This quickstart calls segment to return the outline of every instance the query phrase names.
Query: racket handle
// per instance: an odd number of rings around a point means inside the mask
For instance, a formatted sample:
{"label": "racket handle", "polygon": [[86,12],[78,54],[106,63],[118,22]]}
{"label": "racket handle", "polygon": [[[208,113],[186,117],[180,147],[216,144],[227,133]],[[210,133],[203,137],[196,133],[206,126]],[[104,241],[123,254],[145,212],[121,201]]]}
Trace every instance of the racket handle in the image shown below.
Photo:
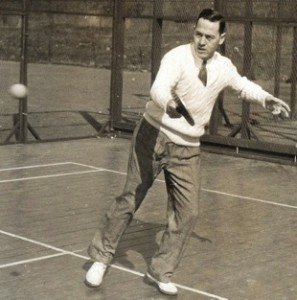
{"label": "racket handle", "polygon": [[176,107],[176,111],[182,115],[192,127],[193,125],[194,127],[195,123],[193,118],[185,107],[184,105],[179,98],[175,98],[175,101],[177,105]]}

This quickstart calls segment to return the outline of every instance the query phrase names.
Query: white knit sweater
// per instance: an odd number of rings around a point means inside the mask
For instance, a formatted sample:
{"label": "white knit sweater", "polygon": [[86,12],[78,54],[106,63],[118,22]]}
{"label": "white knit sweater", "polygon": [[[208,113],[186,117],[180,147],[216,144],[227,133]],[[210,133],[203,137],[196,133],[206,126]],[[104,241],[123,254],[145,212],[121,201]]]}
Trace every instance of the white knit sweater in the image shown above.
{"label": "white knit sweater", "polygon": [[[199,138],[205,133],[205,127],[209,122],[213,108],[219,93],[226,87],[230,87],[242,98],[259,103],[263,106],[265,105],[265,99],[269,94],[258,85],[243,77],[238,73],[236,68],[229,59],[216,52],[213,57],[207,61],[207,87],[198,79],[198,75],[202,62],[193,52],[191,44],[186,44],[175,48],[167,53],[162,59],[159,71],[151,89],[151,100],[147,103],[144,117],[150,124],[159,129],[167,135],[171,141],[177,144],[189,146],[200,146]],[[176,94],[180,98],[195,121],[195,125],[191,126],[184,117],[178,118],[172,118],[165,112],[168,101],[172,99],[171,89],[176,86]]]}

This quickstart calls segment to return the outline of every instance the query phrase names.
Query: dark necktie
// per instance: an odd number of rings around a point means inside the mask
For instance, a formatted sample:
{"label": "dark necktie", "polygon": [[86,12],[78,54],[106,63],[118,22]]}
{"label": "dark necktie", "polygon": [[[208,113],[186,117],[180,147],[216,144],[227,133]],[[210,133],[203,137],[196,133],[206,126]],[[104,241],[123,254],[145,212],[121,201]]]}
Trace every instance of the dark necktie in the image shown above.
{"label": "dark necktie", "polygon": [[198,75],[198,77],[202,82],[204,85],[205,87],[207,84],[207,72],[206,65],[207,61],[205,60],[204,60],[201,67],[200,71]]}

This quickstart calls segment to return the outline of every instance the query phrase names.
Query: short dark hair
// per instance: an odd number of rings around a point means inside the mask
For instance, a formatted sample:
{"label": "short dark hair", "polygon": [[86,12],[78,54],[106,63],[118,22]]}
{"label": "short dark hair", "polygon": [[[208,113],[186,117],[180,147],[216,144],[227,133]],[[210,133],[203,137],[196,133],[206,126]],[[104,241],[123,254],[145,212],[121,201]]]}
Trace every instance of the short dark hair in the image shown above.
{"label": "short dark hair", "polygon": [[219,30],[220,34],[224,33],[225,31],[226,25],[224,17],[217,11],[210,8],[206,8],[208,9],[203,9],[200,13],[197,19],[196,24],[197,26],[199,19],[203,18],[212,22],[219,22]]}

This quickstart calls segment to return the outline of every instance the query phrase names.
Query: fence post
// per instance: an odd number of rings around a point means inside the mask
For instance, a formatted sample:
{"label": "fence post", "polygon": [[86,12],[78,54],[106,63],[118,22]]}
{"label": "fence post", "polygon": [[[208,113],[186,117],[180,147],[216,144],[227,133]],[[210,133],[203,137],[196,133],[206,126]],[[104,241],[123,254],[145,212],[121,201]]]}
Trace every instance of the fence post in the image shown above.
{"label": "fence post", "polygon": [[[252,78],[252,36],[253,25],[250,19],[252,17],[253,9],[253,5],[252,0],[246,0],[245,11],[245,16],[247,19],[244,28],[244,46],[243,69],[243,75],[250,79]],[[243,99],[242,110],[242,114],[241,137],[247,139],[251,138],[250,131],[249,121],[250,113],[250,104]]]}
{"label": "fence post", "polygon": [[[20,76],[19,81],[27,87],[27,59],[28,61],[27,54],[27,50],[28,44],[27,46],[28,28],[28,19],[27,0],[23,0],[22,6],[21,27],[21,43],[20,66]],[[28,110],[27,97],[26,97],[19,101],[19,132],[20,136],[19,136],[21,144],[27,142],[27,129],[28,125],[27,120]]]}
{"label": "fence post", "polygon": [[296,115],[296,100],[297,102],[296,95],[297,73],[297,27],[295,26],[294,25],[293,32],[293,44],[292,61],[291,80],[291,99],[290,103],[291,113],[291,119],[294,119]]}
{"label": "fence post", "polygon": [[110,96],[110,127],[113,128],[113,122],[118,122],[121,120],[122,106],[123,76],[123,67],[124,45],[125,21],[123,14],[123,5],[124,5],[122,0],[114,0],[113,15],[112,47],[111,75]]}
{"label": "fence post", "polygon": [[[281,59],[282,31],[282,26],[278,24],[276,27],[276,35],[275,62],[274,81],[274,96],[277,97],[279,96],[280,90],[280,77]],[[280,11],[281,5],[280,1],[278,1],[277,6],[277,16],[278,18],[282,16],[280,16]]]}
{"label": "fence post", "polygon": [[154,81],[158,71],[161,59],[162,53],[161,48],[162,50],[162,29],[163,21],[162,17],[163,13],[163,0],[154,0],[153,22],[152,31],[152,38],[151,59],[151,84]]}
{"label": "fence post", "polygon": [[[213,109],[213,110],[209,124],[209,134],[214,135],[218,134],[218,128],[219,126],[222,122],[222,116],[220,113],[221,110],[223,113],[223,100],[224,96],[223,92],[221,92],[218,97],[217,101]],[[223,4],[224,0],[215,0],[214,3],[214,9],[218,11],[223,15],[224,15],[224,6]],[[225,55],[225,46],[224,44],[220,46],[220,52]]]}

